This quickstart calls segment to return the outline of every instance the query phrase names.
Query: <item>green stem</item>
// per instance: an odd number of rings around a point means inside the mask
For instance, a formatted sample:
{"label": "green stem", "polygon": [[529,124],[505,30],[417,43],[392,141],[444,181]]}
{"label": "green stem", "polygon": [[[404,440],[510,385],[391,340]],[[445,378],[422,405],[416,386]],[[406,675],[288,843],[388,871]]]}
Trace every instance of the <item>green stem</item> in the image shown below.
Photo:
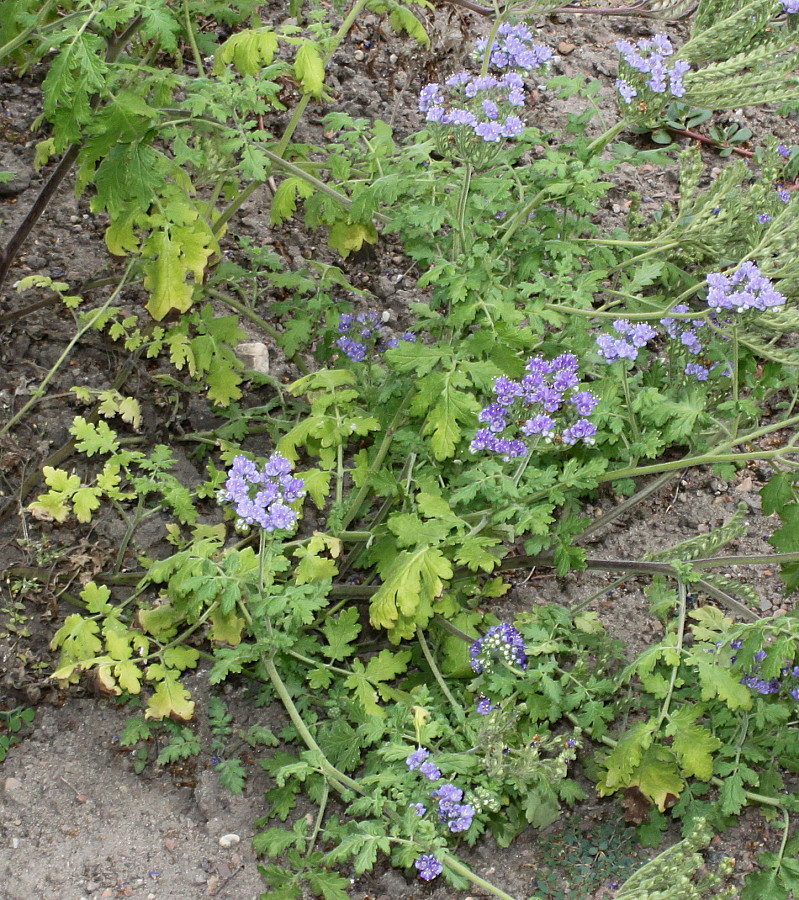
{"label": "green stem", "polygon": [[505,231],[499,243],[500,248],[506,247],[512,237],[521,225],[528,220],[530,214],[548,195],[548,191],[544,189],[536,194],[533,198],[518,211],[513,216],[509,221]]}
{"label": "green stem", "polygon": [[363,503],[371,490],[370,476],[380,468],[390,448],[395,433],[411,395],[409,393],[402,401],[386,431],[374,459],[369,467],[362,484],[351,504],[341,523],[340,527],[343,531],[357,516]]}
{"label": "green stem", "polygon": [[367,794],[356,781],[334,767],[328,760],[304,722],[276,668],[273,659],[264,652],[260,658],[267,675],[300,737],[307,747],[318,756],[316,762],[324,775],[338,791],[351,791],[360,795]]}
{"label": "green stem", "polygon": [[464,171],[463,178],[456,208],[456,222],[452,245],[452,261],[454,262],[463,251],[464,247],[465,220],[468,195],[473,173],[472,166],[467,162],[464,167]]}
{"label": "green stem", "polygon": [[729,453],[707,454],[691,457],[685,457],[681,460],[644,466],[630,466],[602,474],[597,477],[597,483],[605,483],[627,478],[632,478],[652,474],[658,474],[693,467],[728,462],[741,463],[750,460],[760,460],[778,457],[786,454],[799,452],[795,447],[788,446],[768,451],[741,453]]}
{"label": "green stem", "polygon": [[[576,308],[553,303],[546,303],[543,307],[558,313],[581,316],[585,318],[618,319],[619,313],[618,309],[609,311]],[[651,312],[624,312],[624,318],[631,321],[637,321],[656,320],[666,316],[676,319],[698,319],[703,317],[702,313],[695,311],[690,311],[686,313],[674,313],[667,308]],[[676,305],[677,301],[670,305]]]}
{"label": "green stem", "polygon": [[633,439],[636,444],[640,442],[640,433],[635,413],[632,407],[632,403],[629,386],[629,382],[626,364],[622,361],[622,384],[625,401],[628,413],[628,418],[633,434]]}
{"label": "green stem", "polygon": [[195,65],[198,71],[198,77],[202,78],[205,74],[202,56],[200,55],[189,10],[188,0],[183,0],[182,4],[186,27],[186,32],[194,59]]}
{"label": "green stem", "polygon": [[617,136],[627,127],[626,121],[622,119],[608,129],[591,143],[587,149],[587,155],[592,156],[600,152]]}
{"label": "green stem", "polygon": [[317,838],[322,827],[325,811],[326,813],[327,802],[329,795],[329,785],[327,781],[324,781],[322,787],[322,795],[319,801],[319,807],[312,833],[308,841],[306,855],[306,859],[312,854]]}
{"label": "green stem", "polygon": [[0,436],[6,434],[43,396],[47,386],[71,353],[75,346],[84,334],[92,328],[112,302],[117,298],[125,285],[133,265],[133,260],[127,266],[120,282],[101,307],[88,314],[84,323],[78,330],[40,384],[31,396],[26,404],[0,428]]}
{"label": "green stem", "polygon": [[416,632],[416,636],[429,667],[442,692],[449,702],[454,714],[460,723],[464,722],[466,718],[464,710],[453,696],[436,664],[423,632],[418,626]]}
{"label": "green stem", "polygon": [[682,661],[682,654],[684,639],[687,602],[687,594],[684,582],[678,577],[677,581],[678,593],[678,617],[675,649],[678,655],[677,662],[672,666],[670,680],[666,695],[663,700],[658,720],[657,727],[659,728],[669,715],[670,705],[676,681],[678,670]]}
{"label": "green stem", "polygon": [[[496,886],[477,875],[455,857],[447,853],[439,853],[439,859],[442,864],[454,872],[466,878],[477,887],[493,895],[501,900],[516,900],[511,896]],[[534,896],[527,899],[530,900],[538,900]]]}

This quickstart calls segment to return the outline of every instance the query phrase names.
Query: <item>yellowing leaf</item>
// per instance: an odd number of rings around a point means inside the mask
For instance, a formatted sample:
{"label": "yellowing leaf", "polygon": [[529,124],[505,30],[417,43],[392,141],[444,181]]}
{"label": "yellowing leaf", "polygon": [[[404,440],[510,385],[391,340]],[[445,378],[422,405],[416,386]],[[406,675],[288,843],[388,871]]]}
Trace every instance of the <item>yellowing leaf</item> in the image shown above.
{"label": "yellowing leaf", "polygon": [[236,646],[241,643],[241,638],[245,625],[244,619],[231,612],[226,614],[216,607],[210,616],[211,628],[208,635],[212,641]]}
{"label": "yellowing leaf", "polygon": [[182,646],[176,646],[165,649],[163,653],[164,664],[168,667],[181,671],[186,669],[195,667],[199,658],[199,654],[197,650],[193,648]]}
{"label": "yellowing leaf", "polygon": [[175,623],[179,620],[180,616],[170,604],[164,604],[148,609],[140,609],[137,614],[138,621],[142,630],[164,642],[169,639],[176,631]]}
{"label": "yellowing leaf", "polygon": [[666,734],[673,736],[672,748],[679,760],[683,774],[707,780],[711,777],[713,769],[713,752],[722,745],[722,741],[712,735],[709,730],[694,722],[702,713],[701,707],[685,705],[671,714],[666,729]]}
{"label": "yellowing leaf", "polygon": [[87,583],[80,593],[80,598],[86,605],[87,611],[93,614],[101,613],[106,614],[111,612],[112,608],[108,602],[110,598],[110,589],[104,585],[98,585],[92,581]]}
{"label": "yellowing leaf", "polygon": [[190,695],[177,678],[174,671],[166,670],[164,679],[156,685],[155,691],[148,701],[145,718],[160,720],[167,718],[188,721],[193,715],[195,703],[189,699]]}
{"label": "yellowing leaf", "polygon": [[131,397],[121,397],[119,403],[118,411],[123,421],[130,423],[134,429],[139,430],[141,423],[141,408],[138,400]]}
{"label": "yellowing leaf", "polygon": [[82,487],[72,497],[73,508],[78,522],[85,523],[91,521],[93,511],[100,506],[100,489],[95,487]]}
{"label": "yellowing leaf", "polygon": [[679,776],[674,755],[666,748],[658,746],[652,746],[646,750],[629,786],[637,786],[644,796],[656,803],[658,809],[662,812],[680,795],[685,785],[683,779]]}
{"label": "yellowing leaf", "polygon": [[330,227],[327,240],[330,247],[336,250],[345,258],[352,252],[358,252],[365,242],[373,245],[377,239],[377,233],[375,227],[370,223],[347,223],[339,222]]}
{"label": "yellowing leaf", "polygon": [[139,694],[141,689],[140,676],[140,672],[136,664],[130,660],[125,660],[118,663],[114,666],[114,673],[121,688],[131,694]]}
{"label": "yellowing leaf", "polygon": [[185,279],[189,268],[181,258],[180,247],[172,241],[167,231],[159,231],[149,236],[145,245],[149,258],[145,263],[144,287],[152,293],[146,307],[155,320],[159,321],[172,311],[186,312],[191,306],[193,301],[193,286],[187,283]]}

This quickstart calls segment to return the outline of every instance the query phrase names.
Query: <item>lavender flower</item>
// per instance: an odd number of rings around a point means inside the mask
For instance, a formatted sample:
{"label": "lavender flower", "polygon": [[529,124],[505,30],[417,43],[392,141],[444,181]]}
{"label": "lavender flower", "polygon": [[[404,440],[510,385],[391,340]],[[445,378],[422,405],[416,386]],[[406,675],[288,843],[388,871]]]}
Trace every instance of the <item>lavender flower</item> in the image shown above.
{"label": "lavender flower", "polygon": [[786,188],[782,188],[777,191],[778,198],[782,202],[787,204],[790,200],[790,193]]}
{"label": "lavender flower", "polygon": [[690,65],[683,60],[666,61],[675,53],[667,35],[656,35],[649,39],[643,39],[634,44],[624,40],[615,42],[621,57],[620,78],[615,82],[620,99],[628,106],[634,97],[668,93],[674,97],[681,97],[686,93],[682,78],[690,69]]}
{"label": "lavender flower", "polygon": [[434,855],[428,854],[423,854],[416,860],[414,864],[419,876],[422,880],[429,881],[438,876],[443,870],[443,865]]}
{"label": "lavender flower", "polygon": [[523,669],[527,668],[527,658],[523,640],[517,629],[505,622],[490,628],[485,635],[472,643],[469,649],[470,663],[472,670],[479,674],[485,671],[491,671],[494,662],[498,660],[508,665]]}
{"label": "lavender flower", "polygon": [[292,464],[278,453],[273,453],[261,469],[252,461],[242,455],[234,457],[223,488],[218,493],[219,503],[232,503],[237,517],[236,527],[242,531],[256,525],[266,531],[287,530],[295,525],[299,514],[289,506],[305,496],[304,481],[291,476]]}
{"label": "lavender flower", "polygon": [[564,442],[573,444],[580,440],[592,444],[596,429],[584,417],[590,415],[599,400],[588,390],[579,390],[578,360],[572,353],[564,353],[550,361],[537,357],[529,358],[526,368],[526,373],[518,383],[502,375],[494,381],[495,401],[484,408],[478,415],[479,422],[487,427],[478,430],[470,446],[472,452],[483,450],[497,453],[507,460],[527,454],[527,445],[522,439],[501,436],[506,429],[518,427],[523,436],[548,441],[556,439],[560,431]]}
{"label": "lavender flower", "polygon": [[441,776],[441,772],[432,762],[426,761],[419,766],[419,772],[425,776],[430,781],[437,781]]}
{"label": "lavender flower", "polygon": [[[777,152],[781,157],[786,158],[790,157],[790,152],[789,148],[785,145],[780,143],[777,147]],[[798,9],[795,11],[799,11],[799,0],[792,0],[795,4]]]}
{"label": "lavender flower", "polygon": [[427,813],[427,808],[421,803],[413,803],[408,806],[414,811],[415,816],[422,817]]}
{"label": "lavender flower", "polygon": [[618,337],[608,334],[599,335],[596,340],[597,348],[600,355],[609,363],[622,359],[627,359],[633,362],[637,359],[639,349],[645,346],[649,340],[653,339],[656,335],[655,329],[645,323],[632,323],[624,319],[617,319],[612,324],[612,328]]}
{"label": "lavender flower", "polygon": [[515,111],[525,103],[524,82],[516,72],[507,72],[498,77],[493,75],[476,76],[464,71],[451,76],[442,84],[432,83],[425,86],[419,94],[419,109],[432,129],[439,153],[468,160],[478,166],[486,165],[495,155],[503,140],[519,136],[524,131],[524,123]]}
{"label": "lavender flower", "polygon": [[489,715],[494,709],[498,708],[496,705],[492,704],[488,698],[484,696],[481,696],[476,703],[475,710],[479,715]]}
{"label": "lavender flower", "polygon": [[782,9],[784,13],[791,14],[796,14],[799,10],[799,0],[782,0]]}
{"label": "lavender flower", "polygon": [[734,310],[740,313],[753,309],[760,311],[784,305],[786,301],[784,296],[775,289],[768,278],[762,275],[754,262],[746,261],[730,274],[711,273],[706,276],[706,283],[708,287],[707,304],[713,310],[721,309]]}
{"label": "lavender flower", "polygon": [[772,216],[766,213],[761,213],[763,214],[758,214],[757,219],[758,223],[762,224],[766,224],[772,220]]}
{"label": "lavender flower", "polygon": [[[529,70],[542,68],[553,56],[553,52],[547,47],[533,42],[533,33],[523,24],[513,25],[504,22],[498,29],[490,51],[489,64],[498,69],[516,69]],[[479,39],[476,44],[476,51],[481,54],[485,52],[487,45],[487,39]]]}
{"label": "lavender flower", "polygon": [[406,765],[409,770],[413,770],[420,767],[420,765],[430,756],[430,751],[425,748],[420,747],[406,758]]}

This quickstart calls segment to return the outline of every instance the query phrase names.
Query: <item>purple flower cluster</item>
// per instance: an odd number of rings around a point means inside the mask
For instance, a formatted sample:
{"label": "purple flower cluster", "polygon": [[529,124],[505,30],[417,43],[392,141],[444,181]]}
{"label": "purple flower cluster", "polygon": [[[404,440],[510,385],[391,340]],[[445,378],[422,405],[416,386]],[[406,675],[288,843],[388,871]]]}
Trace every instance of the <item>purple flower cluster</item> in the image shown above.
{"label": "purple flower cluster", "polygon": [[295,525],[298,515],[289,505],[305,496],[303,480],[291,476],[292,464],[278,453],[273,453],[261,469],[244,455],[234,457],[223,488],[218,492],[218,502],[223,503],[232,503],[237,517],[236,527],[243,530],[251,526],[257,526],[268,532],[289,529]]}
{"label": "purple flower cluster", "polygon": [[475,711],[480,715],[489,715],[494,710],[498,708],[498,706],[494,704],[486,697],[481,695],[478,699],[475,706]]}
{"label": "purple flower cluster", "polygon": [[[799,665],[786,664],[781,668],[780,677],[773,677],[769,679],[765,679],[760,676],[760,667],[767,654],[765,650],[761,649],[754,654],[754,664],[748,673],[744,674],[740,680],[741,684],[762,695],[778,694],[784,688],[794,701],[799,702]],[[734,641],[729,645],[733,649],[741,649],[742,641]],[[732,657],[731,662],[735,662],[735,657]]]}
{"label": "purple flower cluster", "polygon": [[508,72],[498,78],[491,75],[473,75],[463,70],[447,78],[443,86],[437,83],[430,83],[423,88],[419,96],[419,110],[424,113],[428,123],[444,127],[444,131],[453,132],[458,137],[470,139],[477,138],[486,143],[499,143],[502,139],[515,137],[522,133],[525,125],[515,111],[526,103],[522,77],[514,72]]}
{"label": "purple flower cluster", "polygon": [[475,673],[480,674],[484,671],[490,672],[495,661],[500,661],[508,665],[523,669],[527,668],[527,656],[523,640],[518,630],[507,623],[502,623],[488,629],[485,635],[472,643],[469,649],[470,665]]}
{"label": "purple flower cluster", "polygon": [[[695,357],[700,355],[704,348],[705,333],[710,331],[710,325],[705,319],[679,319],[668,316],[661,319],[660,322],[669,338],[679,344],[680,348]],[[712,371],[723,364],[718,363],[711,367],[706,366],[692,360],[684,366],[684,374],[694,377],[698,381],[706,381]],[[691,309],[685,304],[677,304],[672,311],[676,313],[688,313]]]}
{"label": "purple flower cluster", "polygon": [[790,14],[794,14],[799,13],[799,0],[782,0],[782,9],[784,13]]}
{"label": "purple flower cluster", "polygon": [[417,858],[414,864],[419,876],[422,880],[429,881],[438,876],[443,870],[443,865],[434,855],[428,854],[423,854]]}
{"label": "purple flower cluster", "polygon": [[441,776],[441,772],[433,763],[428,760],[429,752],[426,748],[419,748],[407,757],[405,761],[408,769],[412,771],[418,769],[421,774],[431,781],[437,781]]}
{"label": "purple flower cluster", "polygon": [[[587,418],[598,404],[598,398],[589,391],[579,390],[578,361],[573,354],[565,353],[550,361],[535,357],[528,359],[526,373],[519,382],[501,376],[494,380],[495,401],[481,411],[477,419],[486,426],[478,430],[470,446],[470,451],[486,450],[501,454],[505,460],[526,455],[527,445],[523,439],[502,437],[502,432],[524,419],[519,429],[525,437],[553,440],[561,427],[560,439],[563,443],[572,445],[578,442],[592,443],[597,429]],[[554,413],[560,413],[559,418],[569,420],[577,416],[576,421],[564,428],[555,418]]]}
{"label": "purple flower cluster", "polygon": [[[533,33],[523,24],[512,25],[504,22],[498,29],[496,37],[491,46],[489,64],[498,69],[518,69],[527,71],[543,67],[553,56],[552,50],[543,45],[534,43]],[[487,45],[487,39],[479,39],[476,44],[476,51],[481,54],[485,52]]]}
{"label": "purple flower cluster", "polygon": [[750,261],[746,261],[730,274],[711,273],[706,276],[706,283],[708,287],[707,303],[710,308],[716,310],[722,309],[735,311],[741,313],[751,310],[763,311],[770,308],[785,305],[786,298],[774,288],[770,280],[761,274],[756,264]]}
{"label": "purple flower cluster", "polygon": [[451,833],[459,833],[468,830],[472,822],[475,812],[473,805],[460,803],[463,797],[463,790],[450,783],[446,783],[432,792],[431,796],[438,800],[438,811],[439,821],[447,826]]}
{"label": "purple flower cluster", "polygon": [[643,322],[633,324],[625,319],[617,319],[611,325],[617,336],[605,333],[598,336],[596,340],[598,352],[606,362],[611,363],[620,359],[636,360],[639,350],[658,334],[654,328]]}
{"label": "purple flower cluster", "polygon": [[668,64],[667,60],[674,52],[670,41],[666,35],[656,35],[649,39],[643,39],[634,44],[624,40],[616,42],[616,47],[628,70],[616,82],[617,91],[624,103],[630,104],[633,98],[639,95],[639,91],[647,89],[655,94],[663,94],[668,91],[673,97],[682,97],[685,93],[682,77],[690,70],[690,65],[682,60],[676,60]]}
{"label": "purple flower cluster", "polygon": [[411,332],[404,332],[399,339],[385,334],[385,330],[377,313],[372,310],[356,315],[345,313],[340,316],[338,330],[341,336],[335,342],[350,360],[357,362],[364,361],[371,351],[383,352],[388,349],[392,349],[398,346],[399,340],[414,342],[417,337]]}

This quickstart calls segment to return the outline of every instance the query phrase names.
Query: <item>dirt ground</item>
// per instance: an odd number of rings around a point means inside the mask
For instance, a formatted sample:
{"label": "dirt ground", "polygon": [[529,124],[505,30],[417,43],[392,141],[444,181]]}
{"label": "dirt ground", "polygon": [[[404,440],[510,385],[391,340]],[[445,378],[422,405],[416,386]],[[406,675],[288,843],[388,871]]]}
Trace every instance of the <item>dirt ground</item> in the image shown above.
{"label": "dirt ground", "polygon": [[[36,719],[0,766],[0,900],[73,900],[130,896],[144,900],[199,900],[210,897],[252,900],[264,890],[250,842],[269,782],[254,753],[244,761],[248,777],[243,795],[234,795],[220,787],[211,756],[208,723],[200,716],[196,725],[203,750],[185,765],[150,766],[137,776],[133,752],[119,746],[118,737],[131,713],[83,685],[65,693],[47,678],[54,659],[48,644],[69,609],[56,593],[107,564],[115,552],[121,525],[106,517],[80,533],[34,521],[23,511],[37,485],[25,482],[68,437],[67,428],[79,410],[65,393],[73,383],[107,388],[124,359],[115,346],[99,336],[87,336],[37,409],[0,441],[0,642],[0,712],[21,705],[36,707]],[[10,285],[31,272],[64,279],[76,289],[117,269],[102,244],[103,225],[66,183],[21,252],[0,305],[0,422],[23,405],[74,335],[74,322],[60,307],[14,316],[38,295],[17,295]],[[388,35],[384,22],[367,16],[331,63],[331,88],[346,112],[392,122],[400,139],[415,126],[417,88],[461,68],[471,40],[488,30],[486,20],[444,3],[427,17],[433,46],[428,50]],[[769,551],[765,540],[778,523],[761,515],[757,490],[769,474],[762,468],[742,471],[731,486],[702,470],[679,476],[627,516],[595,536],[587,547],[595,556],[635,558],[721,524],[742,501],[747,507],[747,536],[727,548],[732,553]],[[520,899],[545,889],[538,879],[545,864],[562,865],[567,896],[602,898],[633,864],[621,849],[601,852],[580,873],[558,855],[568,844],[566,833],[614,833],[626,849],[630,840],[614,801],[593,799],[542,835],[528,830],[506,851],[484,842],[466,859],[482,875]],[[42,70],[22,76],[0,69],[0,169],[16,173],[12,183],[0,186],[0,231],[6,241],[50,172],[31,168],[35,144],[44,134],[29,130],[40,109]],[[552,74],[584,73],[603,82],[598,104],[608,124],[614,120],[615,39],[633,39],[665,29],[641,20],[557,15],[543,19],[539,39],[555,50]],[[658,635],[660,624],[647,613],[642,580],[633,578],[595,605],[610,630],[638,650]],[[349,278],[367,286],[386,307],[400,310],[415,298],[413,276],[400,280],[384,277],[387,268],[398,268],[395,248],[378,247],[376,255],[342,264]],[[289,264],[302,264],[309,251],[302,231],[289,225],[277,232],[270,228],[266,190],[252,196],[235,226],[238,233],[279,248]],[[544,571],[523,574],[510,603],[577,602],[613,580],[601,575],[556,578]],[[603,216],[616,221],[631,189],[658,205],[676,187],[671,171],[621,168]],[[352,883],[352,898],[449,898],[453,892],[443,884],[424,885],[391,869]],[[736,856],[740,876],[775,835],[752,809],[735,828],[716,841],[715,850]],[[151,419],[196,429],[205,412],[190,401],[171,413],[152,378],[159,366],[140,367],[132,376]],[[232,683],[224,696],[236,728],[280,723],[278,709],[255,707],[245,684]],[[746,575],[760,592],[760,613],[770,615],[794,606],[781,592],[777,572],[762,568]],[[545,90],[542,79],[532,123],[546,130],[577,109],[578,100],[560,101]],[[756,110],[745,119],[757,134],[768,128],[786,142],[799,142],[795,120]],[[137,551],[156,551],[164,532],[157,516],[138,540]],[[209,690],[201,670],[189,680],[200,710]],[[587,515],[598,516],[616,501],[610,492],[591,502]],[[20,566],[48,570],[48,579],[25,585]],[[180,467],[187,484],[201,477],[188,457]],[[272,345],[272,366],[287,366]],[[717,120],[744,121],[735,110]],[[680,40],[682,24],[666,28]],[[318,122],[309,117],[309,136]]]}

